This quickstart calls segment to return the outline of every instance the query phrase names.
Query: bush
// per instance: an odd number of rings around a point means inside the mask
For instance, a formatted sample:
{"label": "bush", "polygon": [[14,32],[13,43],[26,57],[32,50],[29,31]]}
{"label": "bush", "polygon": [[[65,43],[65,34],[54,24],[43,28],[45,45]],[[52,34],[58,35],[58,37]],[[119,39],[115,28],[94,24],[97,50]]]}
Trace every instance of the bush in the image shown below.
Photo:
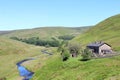
{"label": "bush", "polygon": [[69,59],[70,55],[69,51],[67,51],[69,50],[65,48],[64,50],[63,48],[61,55],[62,53],[62,60],[65,61],[68,59]]}
{"label": "bush", "polygon": [[51,39],[53,40],[43,40],[38,38],[40,37],[33,37],[26,39],[19,38],[15,37],[11,37],[11,39],[12,39],[24,42],[30,44],[41,46],[44,46],[48,45],[52,47],[58,47],[59,46],[59,42],[55,40]]}
{"label": "bush", "polygon": [[59,44],[57,51],[57,52],[61,52],[65,47],[67,47],[68,42],[63,40],[64,41],[60,41]]}
{"label": "bush", "polygon": [[91,59],[92,57],[93,56],[91,51],[87,48],[85,49],[84,49],[82,53],[82,57],[81,61],[86,61]]}
{"label": "bush", "polygon": [[71,54],[74,54],[73,58],[74,57],[75,57],[81,53],[81,46],[77,43],[70,43],[68,46],[69,50]]}

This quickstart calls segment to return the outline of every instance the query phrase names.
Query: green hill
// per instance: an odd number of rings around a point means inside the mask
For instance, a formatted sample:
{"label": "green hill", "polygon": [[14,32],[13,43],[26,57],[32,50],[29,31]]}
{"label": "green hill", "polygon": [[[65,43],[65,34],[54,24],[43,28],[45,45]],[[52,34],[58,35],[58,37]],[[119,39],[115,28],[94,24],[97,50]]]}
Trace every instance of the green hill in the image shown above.
{"label": "green hill", "polygon": [[13,31],[0,31],[0,35],[7,34],[8,34]]}
{"label": "green hill", "polygon": [[11,32],[8,34],[4,34],[1,36],[8,37],[13,37],[26,38],[35,37],[39,37],[41,39],[50,39],[52,37],[57,37],[63,35],[77,35],[83,32],[87,29],[89,28],[87,27],[82,27],[74,28],[60,27],[44,27],[40,28],[28,29],[19,30],[15,30]]}
{"label": "green hill", "polygon": [[[19,75],[17,69],[15,66],[15,63],[23,59],[30,57],[37,57],[41,56],[41,57],[36,59],[36,60],[25,65],[30,68],[30,71],[32,69],[35,73],[32,79],[33,80],[120,80],[120,56],[117,56],[108,58],[94,59],[87,61],[80,61],[81,56],[79,56],[76,58],[72,58],[68,59],[68,61],[63,62],[60,56],[60,53],[56,53],[55,47],[54,52],[56,54],[49,56],[45,54],[43,56],[40,51],[42,49],[41,47],[29,45],[21,42],[5,38],[15,36],[24,38],[29,37],[37,36],[41,38],[47,39],[51,37],[52,36],[58,36],[57,32],[58,33],[64,35],[70,33],[68,34],[72,34],[74,33],[70,32],[71,30],[74,31],[74,29],[72,27],[70,31],[66,28],[67,30],[66,30],[62,28],[38,28],[36,29],[24,30],[20,30],[14,31],[11,33],[2,35],[0,38],[0,78],[5,77],[7,77],[7,80],[22,80],[18,77]],[[70,42],[76,42],[80,43],[85,46],[87,44],[94,41],[104,41],[110,44],[116,50],[120,50],[120,44],[119,46],[120,38],[120,15],[116,15],[116,16],[111,17],[91,28],[83,34],[82,34],[78,36]],[[73,34],[78,34],[80,33],[76,33],[76,30],[80,31],[82,29],[76,28],[75,29],[75,33]],[[51,50],[53,50],[53,49],[49,48],[46,49]],[[32,64],[32,65],[29,64],[33,63]],[[55,32],[56,30],[56,34]]]}
{"label": "green hill", "polygon": [[76,41],[80,43],[85,46],[86,44],[96,41],[102,41],[106,42],[112,46],[114,48],[112,49],[119,50],[120,50],[120,44],[119,46],[120,40],[120,14],[118,15],[116,15],[109,18],[103,21],[91,28],[87,31],[81,35],[77,36],[76,38],[72,40],[73,42]]}
{"label": "green hill", "polygon": [[26,44],[22,42],[10,39],[8,38],[13,37],[25,38],[34,37],[39,37],[43,39],[49,39],[54,36],[66,35],[70,34],[71,35],[77,35],[86,30],[87,29],[88,29],[87,27],[83,28],[71,28],[57,27],[53,28],[55,27],[46,27],[44,28],[39,28],[31,29],[21,30],[9,31],[11,32],[7,31],[0,31],[0,60],[1,58],[0,63],[0,79],[4,78],[5,76],[7,79],[8,80],[21,80],[21,77],[20,79],[19,74],[17,70],[16,63],[21,60],[31,57],[37,57],[41,56],[41,57],[36,59],[35,61],[31,61],[32,65],[26,64],[27,68],[31,68],[29,69],[35,71],[39,68],[47,61],[42,61],[48,59],[45,55],[41,54],[41,49],[43,49],[43,47],[35,46]]}
{"label": "green hill", "polygon": [[[42,54],[40,53],[41,47],[29,45],[18,41],[5,38],[1,38],[0,36],[0,80],[2,80],[2,78],[6,77],[7,79],[8,80],[21,80],[17,78],[19,78],[19,74],[17,70],[16,63],[21,60],[25,59],[29,57],[32,57],[37,56]],[[35,63],[31,66],[29,67],[35,66],[33,65],[38,63],[37,62]]]}
{"label": "green hill", "polygon": [[0,38],[0,55],[4,55],[13,54],[23,54],[27,53],[27,52],[30,47],[30,46],[21,42],[17,42],[17,41],[5,38]]}
{"label": "green hill", "polygon": [[[34,75],[32,80],[120,80],[120,60],[120,56],[109,57],[109,58],[94,59],[87,61],[80,61],[81,56],[80,56],[77,58],[71,58],[67,61],[63,62],[61,59],[60,54],[55,55],[50,58],[43,67],[36,70],[35,75]],[[116,15],[109,18],[104,21],[103,21],[90,29],[81,35],[78,36],[70,42],[77,42],[83,44],[85,47],[85,45],[94,41],[104,41],[110,44],[116,50],[120,50],[120,44],[119,46],[120,40],[120,15]]]}
{"label": "green hill", "polygon": [[87,61],[83,62],[85,61],[79,61],[80,57],[76,58],[71,58],[67,61],[65,62],[61,61],[61,58],[57,56],[53,56],[49,61],[47,61],[46,65],[45,65],[41,68],[40,68],[36,71],[34,76],[33,76],[32,80],[120,80],[120,56],[108,58],[98,59],[94,59]]}

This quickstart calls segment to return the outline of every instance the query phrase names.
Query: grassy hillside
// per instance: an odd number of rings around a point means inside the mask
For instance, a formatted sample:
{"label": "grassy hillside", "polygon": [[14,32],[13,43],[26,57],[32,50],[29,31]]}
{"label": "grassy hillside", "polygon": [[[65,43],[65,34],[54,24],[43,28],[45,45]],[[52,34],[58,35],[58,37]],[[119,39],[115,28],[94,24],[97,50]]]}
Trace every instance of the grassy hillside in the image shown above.
{"label": "grassy hillside", "polygon": [[51,39],[49,38],[63,35],[77,35],[81,33],[87,29],[89,28],[87,27],[74,28],[60,27],[44,27],[40,28],[29,29],[23,30],[18,30],[12,31],[12,32],[8,34],[4,34],[3,36],[8,37],[12,37],[27,38],[34,37],[38,37],[42,39]]}
{"label": "grassy hillside", "polygon": [[[120,56],[116,56],[108,58],[97,59],[93,59],[88,61],[80,61],[81,56],[80,56],[76,58],[71,58],[67,61],[64,62],[62,61],[59,53],[53,52],[57,54],[55,54],[51,56],[49,56],[45,54],[41,54],[40,50],[43,48],[35,46],[25,44],[25,43],[20,42],[12,40],[5,38],[1,37],[3,38],[0,38],[0,78],[3,77],[7,77],[7,80],[22,80],[17,76],[19,76],[15,63],[23,59],[30,57],[38,57],[36,60],[23,64],[25,65],[31,70],[35,72],[35,75],[34,75],[32,80],[120,80]],[[120,50],[120,44],[119,46],[120,38],[120,15],[116,15],[116,16],[111,17],[93,27],[87,31],[86,30],[85,34],[80,35],[71,41],[80,43],[84,45],[84,46],[89,43],[95,41],[101,40],[106,42],[113,46],[114,49],[116,50]],[[52,36],[58,36],[58,34],[66,34],[70,33],[73,34],[72,32],[68,31],[68,33],[67,32],[64,28],[64,31],[63,28],[55,29],[57,28],[37,28],[39,29],[25,30],[20,30],[9,34],[5,34],[4,37],[16,36],[19,37],[25,38],[27,37],[38,36],[45,39],[45,38],[49,38]],[[78,27],[77,29],[74,29],[79,31]],[[75,31],[76,35],[77,34],[76,31]],[[48,50],[52,50],[50,49],[48,48]],[[41,35],[37,34],[40,33]]]}
{"label": "grassy hillside", "polygon": [[5,38],[0,38],[0,55],[4,55],[13,54],[24,54],[29,51],[30,46],[26,44],[19,42],[9,39]]}
{"label": "grassy hillside", "polygon": [[64,62],[63,62],[59,56],[54,56],[46,62],[48,63],[45,65],[41,68],[40,68],[36,71],[34,76],[32,80],[120,80],[120,63],[119,65],[120,61],[120,56],[108,58],[96,59],[94,59],[89,61],[83,62],[85,61],[79,61],[80,57],[76,58],[70,58],[68,61]]}
{"label": "grassy hillside", "polygon": [[[16,63],[21,60],[31,57],[33,57],[41,55],[40,49],[41,51],[42,47],[32,46],[33,45],[28,45],[24,43],[13,40],[12,40],[5,38],[1,38],[0,36],[0,79],[4,77],[8,78],[6,79],[9,80],[22,80],[19,78],[19,74],[17,70]],[[35,65],[39,66],[38,61],[40,60],[39,58],[37,62],[35,59],[34,64],[33,63],[31,67],[30,65],[30,69],[32,67],[33,70],[33,67],[36,68]]]}
{"label": "grassy hillside", "polygon": [[[17,70],[16,63],[21,60],[31,57],[41,57],[36,59],[36,60],[28,62],[30,63],[30,64],[25,64],[26,67],[30,69],[30,70],[35,71],[43,65],[44,65],[46,61],[44,61],[50,58],[46,55],[41,54],[41,49],[44,47],[40,47],[26,44],[25,43],[14,40],[8,39],[10,37],[15,36],[21,38],[23,38],[36,37],[36,36],[41,38],[48,39],[49,39],[54,36],[66,35],[70,34],[73,35],[77,35],[86,30],[88,28],[67,28],[59,27],[53,28],[55,27],[51,27],[49,28],[37,28],[33,29],[21,30],[12,31],[9,33],[2,31],[1,30],[0,36],[1,34],[0,41],[0,60],[1,58],[0,63],[0,79],[6,77],[7,79],[8,80],[21,80],[21,77],[20,79],[19,74]],[[33,65],[29,65],[31,64],[32,64]]]}
{"label": "grassy hillside", "polygon": [[120,40],[120,14],[118,15],[116,15],[109,18],[101,22],[87,31],[83,34],[76,37],[73,41],[74,42],[75,41],[79,42],[84,45],[85,45],[92,42],[97,41],[102,41],[106,42],[111,45],[112,45],[113,49],[118,50],[120,50],[120,44],[119,46]]}
{"label": "grassy hillside", "polygon": [[[76,58],[70,58],[68,61],[64,62],[61,59],[60,54],[54,54],[53,56],[49,56],[45,54],[44,55],[39,51],[43,48],[39,47],[33,46],[25,44],[21,42],[16,41],[5,38],[0,38],[0,48],[1,52],[0,57],[0,78],[5,77],[8,79],[6,80],[21,80],[21,79],[17,70],[16,63],[17,62],[23,59],[30,57],[38,57],[37,59],[24,64],[28,68],[33,71],[35,72],[35,74],[32,80],[119,80],[120,78],[120,71],[119,73],[120,67],[120,57],[105,58],[101,59],[95,59],[85,62],[79,61],[80,57]],[[4,53],[4,48],[6,49],[5,51]],[[12,45],[11,46],[11,47],[8,46]],[[21,51],[24,50],[23,52]]]}
{"label": "grassy hillside", "polygon": [[[82,57],[75,58],[71,58],[67,61],[66,62],[62,62],[62,61],[59,54],[58,55],[54,56],[46,62],[46,66],[45,64],[42,68],[40,68],[36,71],[34,76],[32,80],[120,80],[120,63],[120,56],[116,56],[108,58],[94,59],[87,61],[80,61],[80,58]],[[80,43],[85,46],[87,44],[94,41],[104,41],[110,44],[116,50],[120,50],[120,44],[119,46],[120,40],[120,15],[116,15],[116,16],[111,17],[93,27],[87,31],[86,30],[85,34],[80,35],[71,41],[72,42],[76,42]]]}

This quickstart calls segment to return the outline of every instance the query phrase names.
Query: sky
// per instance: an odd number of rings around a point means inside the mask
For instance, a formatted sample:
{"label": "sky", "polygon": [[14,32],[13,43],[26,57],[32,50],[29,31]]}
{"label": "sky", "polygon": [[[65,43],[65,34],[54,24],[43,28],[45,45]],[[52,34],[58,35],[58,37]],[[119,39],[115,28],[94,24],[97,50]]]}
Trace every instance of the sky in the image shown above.
{"label": "sky", "polygon": [[76,27],[87,26],[95,25],[102,21],[103,20],[109,17],[120,13],[120,0],[0,0],[0,30],[8,30],[23,29],[34,28],[38,27],[55,26]]}

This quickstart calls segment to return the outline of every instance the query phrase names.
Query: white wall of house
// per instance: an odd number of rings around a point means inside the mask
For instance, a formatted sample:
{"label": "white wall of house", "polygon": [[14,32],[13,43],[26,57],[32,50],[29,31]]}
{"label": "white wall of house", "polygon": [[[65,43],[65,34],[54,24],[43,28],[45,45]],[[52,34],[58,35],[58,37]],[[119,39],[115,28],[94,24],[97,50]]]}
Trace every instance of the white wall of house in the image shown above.
{"label": "white wall of house", "polygon": [[102,50],[108,50],[112,51],[111,47],[109,45],[105,44],[103,44],[103,45],[99,47],[99,54],[100,52],[102,56],[103,51],[102,53]]}

